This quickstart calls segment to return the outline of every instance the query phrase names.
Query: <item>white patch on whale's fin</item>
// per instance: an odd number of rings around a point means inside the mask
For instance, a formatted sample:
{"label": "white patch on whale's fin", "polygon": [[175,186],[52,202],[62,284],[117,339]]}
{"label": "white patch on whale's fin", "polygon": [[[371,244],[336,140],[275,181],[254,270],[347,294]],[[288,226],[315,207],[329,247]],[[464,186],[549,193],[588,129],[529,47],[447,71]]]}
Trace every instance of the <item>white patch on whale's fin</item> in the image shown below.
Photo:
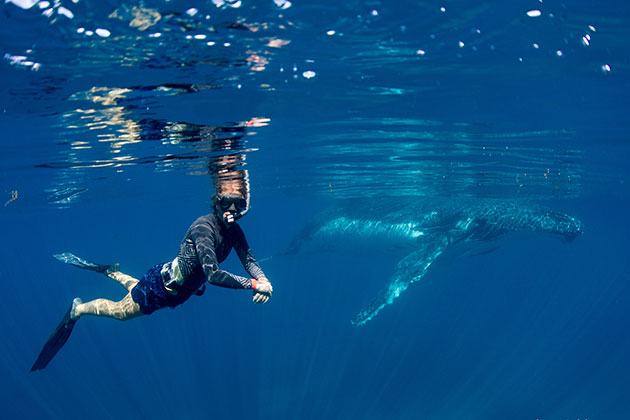
{"label": "white patch on whale's fin", "polygon": [[441,255],[449,243],[447,236],[444,235],[440,237],[422,244],[422,248],[409,254],[398,263],[387,288],[381,291],[377,297],[362,311],[352,320],[352,324],[358,326],[363,325],[376,316],[381,309],[390,304],[413,283],[422,279],[431,265],[439,255]]}

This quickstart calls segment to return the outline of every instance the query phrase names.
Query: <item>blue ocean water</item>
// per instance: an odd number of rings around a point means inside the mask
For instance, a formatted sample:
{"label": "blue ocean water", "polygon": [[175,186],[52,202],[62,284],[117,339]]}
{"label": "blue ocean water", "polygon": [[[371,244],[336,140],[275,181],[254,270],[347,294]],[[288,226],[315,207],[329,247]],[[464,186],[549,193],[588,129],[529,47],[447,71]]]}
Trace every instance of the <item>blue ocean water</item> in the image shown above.
{"label": "blue ocean water", "polygon": [[[0,273],[4,298],[0,300],[0,386],[3,418],[366,419],[627,419],[630,369],[628,258],[628,128],[630,8],[622,2],[494,1],[211,1],[88,2],[84,0],[9,0],[0,6],[0,127],[3,133],[0,175],[2,250]],[[302,227],[341,198],[362,203],[403,196],[421,199],[505,199],[541,203],[581,219],[585,233],[570,244],[536,234],[505,241],[493,252],[460,256],[437,267],[362,328],[349,322],[386,283],[401,256],[374,242],[360,251],[305,252],[279,257]],[[120,262],[122,270],[139,278],[151,265],[174,258],[187,227],[197,216],[211,212],[212,164],[224,161],[250,175],[252,209],[240,223],[275,290],[267,305],[252,305],[250,292],[211,288],[183,305],[124,323],[106,319],[82,318],[65,347],[44,371],[28,373],[37,354],[74,297],[120,299],[125,292],[109,279],[59,263],[51,255],[66,251],[102,263]],[[244,275],[239,262],[233,255],[221,267]]]}

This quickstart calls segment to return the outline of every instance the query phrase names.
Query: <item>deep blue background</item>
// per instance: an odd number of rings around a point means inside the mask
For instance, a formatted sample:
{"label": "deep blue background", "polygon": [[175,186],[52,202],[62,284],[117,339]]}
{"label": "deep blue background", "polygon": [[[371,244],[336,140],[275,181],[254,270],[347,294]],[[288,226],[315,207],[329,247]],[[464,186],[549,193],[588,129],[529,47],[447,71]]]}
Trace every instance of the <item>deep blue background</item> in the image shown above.
{"label": "deep blue background", "polygon": [[[127,50],[140,57],[152,48],[151,40],[133,41],[136,33],[106,17],[122,3],[74,6],[76,25],[46,20],[39,12],[3,5],[2,53],[16,55],[34,47],[33,59],[43,64],[37,72],[2,61],[0,68],[2,95],[0,192],[3,204],[16,189],[19,198],[0,208],[2,238],[0,320],[0,398],[3,418],[368,419],[626,419],[630,410],[628,239],[628,56],[629,8],[616,2],[434,2],[296,3],[281,18],[270,3],[230,10],[202,4],[218,21],[268,21],[274,28],[291,20],[295,25],[276,36],[293,42],[270,55],[266,72],[251,72],[239,61],[220,67],[205,66],[205,50],[164,41],[153,67],[119,65]],[[214,83],[218,88],[169,98],[141,89],[138,98],[120,101],[131,122],[145,118],[213,125],[267,116],[272,122],[249,137],[247,160],[252,182],[252,210],[241,223],[256,256],[264,258],[282,251],[307,221],[346,193],[358,198],[399,193],[494,196],[535,199],[583,220],[585,234],[568,245],[551,238],[531,236],[508,241],[492,253],[444,261],[364,327],[354,328],[349,322],[385,283],[400,256],[383,252],[376,242],[371,253],[307,253],[270,259],[261,264],[274,285],[274,296],[268,305],[252,305],[250,293],[210,287],[203,297],[193,297],[181,307],[127,322],[82,318],[65,348],[43,372],[27,372],[44,342],[74,297],[121,299],[125,290],[106,278],[59,263],[51,254],[67,251],[101,263],[119,262],[123,271],[139,278],[151,265],[173,258],[191,221],[210,210],[211,181],[207,175],[193,176],[187,166],[170,171],[152,163],[113,168],[34,167],[44,163],[68,163],[73,140],[92,142],[93,148],[77,155],[87,163],[111,157],[96,141],[103,129],[91,131],[75,110],[88,107],[108,111],[106,106],[69,98],[94,86],[125,87],[166,83]],[[264,55],[265,34],[219,30],[217,37],[236,46],[227,56],[245,61],[251,48]],[[568,171],[574,180],[547,187],[541,175],[521,189],[512,180],[522,167]],[[129,144],[122,151],[134,157],[159,156],[183,150],[164,141]],[[97,45],[83,44],[74,26],[109,26],[114,36]],[[486,169],[499,167],[492,181],[480,186],[457,169],[481,161]],[[87,189],[65,206],[51,199],[50,189],[71,185]],[[502,159],[479,152],[485,143],[523,149]],[[191,4],[153,2],[145,7],[184,12]],[[589,23],[598,28],[588,49],[579,43]],[[413,130],[432,133],[431,142],[402,136]],[[222,267],[243,275],[239,261],[232,255]],[[413,154],[413,142],[430,144],[427,154]],[[390,118],[418,123],[394,127],[381,125]],[[545,15],[534,22],[524,12],[541,7]],[[389,179],[414,181],[397,191]],[[308,81],[300,74],[310,68],[318,75]],[[181,66],[180,56],[196,58],[195,63]],[[389,144],[399,159],[376,147]],[[402,89],[405,93],[381,94],[385,88]],[[423,167],[429,158],[447,165]],[[395,166],[408,156],[410,167]],[[482,27],[480,41],[470,30]],[[343,37],[325,35],[333,27]],[[426,48],[422,62],[414,52]],[[447,7],[446,21],[438,10]],[[607,62],[613,71],[600,71]]]}

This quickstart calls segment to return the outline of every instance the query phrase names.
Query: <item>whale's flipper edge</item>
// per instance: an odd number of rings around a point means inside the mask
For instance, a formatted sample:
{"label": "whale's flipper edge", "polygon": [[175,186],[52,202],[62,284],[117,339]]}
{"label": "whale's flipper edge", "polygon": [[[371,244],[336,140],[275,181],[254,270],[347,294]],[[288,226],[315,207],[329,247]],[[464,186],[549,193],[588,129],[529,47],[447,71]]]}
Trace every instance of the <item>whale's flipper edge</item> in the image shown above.
{"label": "whale's flipper edge", "polygon": [[365,324],[373,318],[386,306],[394,302],[392,301],[408,288],[410,284],[421,280],[437,257],[443,253],[449,242],[447,236],[444,235],[432,241],[423,244],[422,248],[411,253],[399,261],[387,287],[379,293],[375,299],[351,321],[354,326],[361,326]]}

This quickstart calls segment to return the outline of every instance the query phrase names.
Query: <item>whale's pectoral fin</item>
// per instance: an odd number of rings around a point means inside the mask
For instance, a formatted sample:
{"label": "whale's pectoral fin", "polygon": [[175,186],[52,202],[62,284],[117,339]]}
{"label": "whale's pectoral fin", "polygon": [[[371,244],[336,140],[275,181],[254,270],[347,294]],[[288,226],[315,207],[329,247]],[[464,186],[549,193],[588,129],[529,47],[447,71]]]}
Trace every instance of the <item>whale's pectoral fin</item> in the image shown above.
{"label": "whale's pectoral fin", "polygon": [[444,250],[448,244],[448,239],[445,234],[444,236],[423,244],[421,249],[413,252],[401,260],[397,265],[388,287],[380,292],[378,296],[362,311],[352,320],[352,324],[359,326],[363,325],[377,315],[380,310],[390,303],[409,287],[409,285],[422,279],[431,265],[435,260]]}

